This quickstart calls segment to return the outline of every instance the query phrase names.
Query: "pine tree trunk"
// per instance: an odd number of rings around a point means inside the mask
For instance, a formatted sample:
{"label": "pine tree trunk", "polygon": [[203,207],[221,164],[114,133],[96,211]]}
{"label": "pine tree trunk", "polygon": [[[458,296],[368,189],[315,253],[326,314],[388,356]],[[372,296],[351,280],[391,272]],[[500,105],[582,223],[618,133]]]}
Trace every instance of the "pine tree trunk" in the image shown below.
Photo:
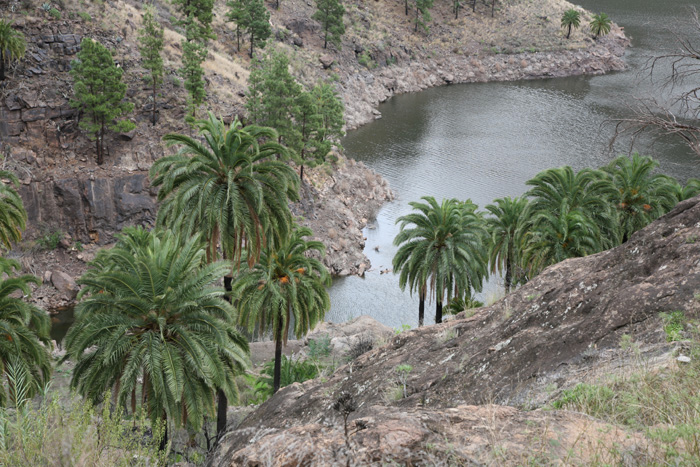
{"label": "pine tree trunk", "polygon": [[441,301],[440,300],[436,302],[436,310],[435,323],[437,324],[442,323],[442,310],[443,306]]}
{"label": "pine tree trunk", "polygon": [[417,5],[416,6],[416,10],[415,27],[415,32],[419,31],[418,30],[419,13],[419,9]]}
{"label": "pine tree trunk", "polygon": [[455,6],[455,19],[458,19],[458,14],[460,5],[458,4],[460,3],[456,3]]}
{"label": "pine tree trunk", "polygon": [[418,326],[421,327],[423,326],[424,322],[425,299],[425,292],[421,290],[419,297],[419,309]]}
{"label": "pine tree trunk", "polygon": [[157,85],[155,76],[154,78],[153,76],[153,104],[152,121],[152,125],[155,126],[156,122],[156,96],[157,98],[156,87]]}
{"label": "pine tree trunk", "polygon": [[301,164],[300,169],[300,180],[302,183],[303,185],[304,179],[304,166],[305,165]]}
{"label": "pine tree trunk", "polygon": [[324,49],[327,49],[328,30],[328,23],[327,23],[325,28],[324,41]]}
{"label": "pine tree trunk", "polygon": [[494,12],[496,0],[492,0],[492,5],[491,16],[493,19],[494,15]]}
{"label": "pine tree trunk", "polygon": [[405,15],[408,16],[409,12],[408,4],[408,0],[405,0]]}
{"label": "pine tree trunk", "polygon": [[473,12],[475,12],[476,6],[476,0],[473,0],[472,2]]}
{"label": "pine tree trunk", "polygon": [[280,388],[281,370],[282,346],[282,323],[279,319],[275,333],[275,359],[273,379],[273,394],[277,392]]}
{"label": "pine tree trunk", "polygon": [[250,55],[249,55],[251,59],[253,58],[254,50],[254,35],[251,31],[250,46]]}

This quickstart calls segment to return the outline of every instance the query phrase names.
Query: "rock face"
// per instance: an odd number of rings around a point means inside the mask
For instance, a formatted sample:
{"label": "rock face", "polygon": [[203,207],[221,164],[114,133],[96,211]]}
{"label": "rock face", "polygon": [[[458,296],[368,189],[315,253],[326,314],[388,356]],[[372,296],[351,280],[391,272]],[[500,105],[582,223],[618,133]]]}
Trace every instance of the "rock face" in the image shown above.
{"label": "rock face", "polygon": [[138,224],[148,225],[154,222],[156,211],[156,203],[149,186],[147,173],[125,174],[120,176],[80,177],[52,180],[42,182],[36,181],[21,186],[20,191],[28,217],[30,226],[55,225],[59,226],[72,237],[79,239],[83,242],[94,241],[100,244],[107,243],[113,239],[113,234],[125,226]]}
{"label": "rock face", "polygon": [[[690,318],[700,315],[700,302],[696,299],[700,288],[700,196],[681,203],[670,213],[637,233],[625,245],[588,257],[568,260],[550,267],[527,284],[492,306],[482,309],[469,319],[459,318],[441,324],[398,334],[385,346],[362,355],[350,365],[340,367],[326,383],[315,381],[283,389],[245,420],[218,450],[215,458],[230,464],[254,459],[267,449],[262,442],[265,436],[313,436],[315,425],[336,425],[336,413],[330,409],[342,394],[350,394],[357,408],[350,416],[351,422],[375,417],[376,406],[391,406],[414,416],[418,407],[437,415],[465,404],[487,403],[539,405],[557,396],[560,389],[571,387],[598,368],[624,364],[625,352],[619,348],[621,336],[628,335],[649,355],[669,354],[671,345],[666,342],[659,313],[681,310]],[[407,396],[390,403],[390,395],[401,389],[398,365],[411,365],[405,381]],[[467,437],[465,450],[469,451],[472,438]],[[420,439],[427,437],[418,429],[416,436]],[[397,426],[395,436],[402,437],[401,428]],[[389,437],[388,426],[380,431]]]}

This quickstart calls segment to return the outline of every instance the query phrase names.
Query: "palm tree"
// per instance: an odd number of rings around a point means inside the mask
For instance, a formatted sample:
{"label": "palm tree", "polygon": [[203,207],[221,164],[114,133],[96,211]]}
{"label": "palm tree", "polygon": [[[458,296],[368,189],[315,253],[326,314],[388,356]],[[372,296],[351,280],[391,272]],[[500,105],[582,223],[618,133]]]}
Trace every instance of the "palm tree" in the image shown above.
{"label": "palm tree", "polygon": [[[23,373],[27,390],[26,397],[31,397],[43,389],[49,381],[51,373],[50,342],[49,332],[50,322],[47,313],[23,299],[31,293],[29,284],[39,284],[38,279],[30,275],[13,276],[13,271],[19,269],[18,262],[0,257],[0,376],[7,375],[10,367],[14,367],[14,371]],[[0,406],[4,407],[10,402],[18,402],[11,379],[8,377],[8,386],[0,385]]]}
{"label": "palm tree", "polygon": [[140,228],[126,228],[113,250],[101,251],[78,282],[84,286],[80,293],[82,300],[76,308],[76,321],[66,336],[67,357],[76,362],[70,386],[93,402],[99,401],[106,390],[113,388],[115,401],[125,407],[129,398],[132,412],[136,411],[138,392],[143,406],[154,424],[163,419],[166,425],[166,433],[161,443],[162,450],[167,443],[167,424],[186,426],[196,431],[200,429],[205,415],[213,415],[215,393],[221,389],[231,401],[237,398],[235,375],[242,373],[246,365],[248,344],[235,327],[235,310],[226,299],[223,288],[212,286],[231,268],[224,262],[207,263],[205,248],[200,236],[196,235],[184,241],[170,231],[148,232]]}
{"label": "palm tree", "polygon": [[562,17],[561,21],[561,25],[563,28],[567,28],[567,34],[566,38],[569,39],[571,34],[572,28],[578,28],[580,25],[580,13],[574,9],[570,9],[565,11]]}
{"label": "palm tree", "polygon": [[607,35],[610,31],[612,22],[610,18],[604,13],[602,13],[593,15],[593,19],[590,23],[591,30],[595,35],[596,40],[600,35]]}
{"label": "palm tree", "polygon": [[492,274],[505,272],[505,286],[506,294],[510,292],[514,274],[518,261],[520,242],[518,234],[520,225],[524,222],[523,215],[528,203],[526,198],[513,198],[507,197],[494,200],[495,204],[487,205],[486,209],[493,215],[486,220],[487,229],[490,235],[489,250],[489,262]]}
{"label": "palm tree", "polygon": [[399,284],[403,291],[408,284],[411,293],[415,290],[419,292],[419,326],[423,324],[424,301],[428,290],[436,299],[436,323],[442,322],[443,299],[451,300],[453,290],[456,297],[473,289],[480,292],[486,271],[486,253],[484,243],[486,236],[483,219],[476,211],[476,206],[469,200],[463,203],[455,199],[445,199],[439,205],[433,197],[422,197],[426,203],[414,202],[408,203],[412,208],[419,211],[398,218],[396,222],[401,224],[399,233],[394,240],[394,245],[401,245],[393,260],[393,270],[400,273]]}
{"label": "palm tree", "polygon": [[677,197],[679,201],[683,201],[687,199],[691,198],[700,194],[700,179],[694,178],[690,178],[687,182],[685,186],[678,186]]}
{"label": "palm tree", "polygon": [[524,195],[531,199],[523,216],[530,224],[538,213],[543,211],[558,216],[564,203],[572,210],[576,210],[589,218],[597,225],[601,236],[598,242],[605,248],[609,248],[619,244],[619,238],[617,224],[614,211],[610,207],[608,199],[614,192],[614,188],[607,174],[601,170],[584,169],[575,173],[570,166],[548,169],[539,173],[532,179],[525,183],[533,187]]}
{"label": "palm tree", "polygon": [[537,213],[529,229],[524,235],[524,245],[522,255],[522,263],[525,269],[529,271],[530,276],[536,275],[546,267],[569,258],[584,256],[601,251],[600,234],[597,225],[593,220],[578,209],[569,207],[567,203],[563,203],[560,208],[560,212],[555,215],[548,211],[541,211]]}
{"label": "palm tree", "polygon": [[237,269],[243,250],[247,251],[250,266],[256,261],[263,247],[287,236],[291,229],[293,219],[287,203],[298,199],[299,178],[291,167],[274,157],[287,157],[287,149],[276,142],[276,132],[270,128],[254,126],[243,127],[238,118],[228,127],[210,112],[209,119],[197,122],[205,143],[182,134],[168,134],[163,139],[170,145],[181,145],[181,150],[175,155],[163,157],[155,162],[150,171],[153,186],[160,187],[157,198],[161,203],[157,221],[158,225],[171,227],[185,234],[202,233],[208,243],[207,253],[210,261],[217,259],[217,244],[220,243],[223,254]]}
{"label": "palm tree", "polygon": [[[151,168],[152,185],[160,187],[158,198],[161,203],[157,224],[178,230],[184,235],[202,233],[207,241],[207,256],[209,261],[217,260],[219,243],[225,259],[231,260],[234,271],[238,269],[245,250],[250,265],[254,264],[264,246],[272,246],[287,236],[291,229],[292,218],[287,201],[298,199],[299,178],[291,167],[276,158],[287,158],[287,148],[277,143],[277,133],[271,128],[252,126],[243,127],[236,118],[229,128],[210,113],[209,119],[197,122],[205,143],[181,134],[168,134],[163,139],[170,145],[181,145],[181,149],[177,154],[159,159]],[[226,426],[226,411],[227,403],[224,393],[219,393],[217,434],[221,435]],[[224,278],[224,287],[230,291],[231,275]]]}
{"label": "palm tree", "polygon": [[25,54],[26,48],[26,42],[22,33],[13,29],[11,22],[0,18],[0,81],[5,80],[5,65],[10,63],[13,60],[21,59]]}
{"label": "palm tree", "polygon": [[12,243],[21,240],[21,233],[26,228],[27,215],[22,202],[21,198],[15,189],[19,184],[17,177],[11,172],[0,170],[0,179],[8,180],[13,186],[10,186],[4,182],[0,182],[0,241],[7,249],[11,248]]}
{"label": "palm tree", "polygon": [[602,169],[610,176],[614,189],[609,198],[611,203],[618,213],[620,238],[623,243],[627,241],[632,234],[673,208],[678,203],[678,183],[670,177],[660,174],[651,174],[659,164],[650,157],[634,153],[631,159],[625,156],[620,156]]}
{"label": "palm tree", "polygon": [[330,275],[324,265],[317,259],[308,255],[321,255],[326,251],[324,246],[320,241],[305,240],[304,237],[312,235],[311,229],[299,227],[292,232],[290,236],[276,247],[268,247],[263,250],[258,263],[243,268],[233,282],[233,292],[236,297],[240,323],[247,326],[251,332],[256,328],[262,331],[272,329],[275,345],[275,362],[273,382],[273,393],[279,389],[282,348],[286,344],[292,322],[295,337],[300,338],[322,320],[330,306],[330,300],[325,287],[330,285]]}

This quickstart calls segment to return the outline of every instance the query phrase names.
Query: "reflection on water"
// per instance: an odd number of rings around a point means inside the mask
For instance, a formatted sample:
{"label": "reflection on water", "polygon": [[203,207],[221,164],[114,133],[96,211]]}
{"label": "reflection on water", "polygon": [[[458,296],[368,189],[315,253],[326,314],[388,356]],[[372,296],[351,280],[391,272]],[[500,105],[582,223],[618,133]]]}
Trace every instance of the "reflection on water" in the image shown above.
{"label": "reflection on water", "polygon": [[[380,273],[390,267],[396,248],[391,244],[397,232],[396,218],[411,211],[407,203],[423,196],[469,198],[482,208],[497,197],[522,195],[527,189],[525,182],[541,170],[566,164],[578,169],[606,164],[621,152],[628,152],[628,142],[622,142],[612,151],[607,147],[613,129],[605,122],[630,114],[627,106],[635,96],[650,95],[654,88],[639,72],[649,56],[673,45],[674,37],[667,27],[683,32],[678,23],[690,2],[655,2],[644,0],[591,0],[578,3],[596,12],[604,11],[625,28],[635,47],[626,54],[630,70],[598,77],[579,77],[506,83],[488,83],[455,85],[393,98],[379,107],[383,118],[350,133],[343,142],[349,156],[362,161],[385,177],[399,197],[379,212],[375,229],[366,229],[366,253],[374,268],[363,278],[352,277],[336,279],[331,289],[332,308],[326,320],[337,322],[366,313],[393,327],[417,324],[418,298],[399,291],[397,275]],[[684,145],[674,140],[653,141],[639,140],[635,149],[660,159],[662,171],[683,180],[691,176],[700,176],[698,162]],[[483,301],[495,299],[502,289],[497,278],[492,278],[481,295]],[[426,311],[426,318],[434,314]]]}

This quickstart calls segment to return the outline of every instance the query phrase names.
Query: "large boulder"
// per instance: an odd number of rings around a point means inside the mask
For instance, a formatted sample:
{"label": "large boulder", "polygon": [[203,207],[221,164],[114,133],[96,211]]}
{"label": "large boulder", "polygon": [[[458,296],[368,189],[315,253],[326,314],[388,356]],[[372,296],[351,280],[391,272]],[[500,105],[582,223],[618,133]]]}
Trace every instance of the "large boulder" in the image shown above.
{"label": "large boulder", "polygon": [[622,336],[629,335],[646,355],[671,360],[672,344],[667,343],[660,313],[682,310],[689,319],[698,318],[700,309],[700,196],[681,203],[671,212],[637,233],[622,246],[588,257],[568,260],[548,268],[538,276],[494,305],[480,310],[472,317],[454,319],[445,323],[404,332],[392,338],[385,346],[367,353],[339,369],[326,381],[313,381],[281,390],[246,419],[216,454],[228,462],[240,455],[252,439],[260,440],[261,429],[271,434],[291,427],[337,424],[337,413],[330,408],[343,395],[350,395],[357,409],[350,415],[350,422],[374,416],[375,407],[387,404],[387,396],[401,384],[400,364],[410,368],[405,374],[406,397],[397,398],[393,405],[407,411],[420,407],[440,412],[466,404],[496,403],[539,406],[557,396],[562,388],[571,388],[587,375],[604,373],[609,369],[627,365],[632,356],[620,346]]}

